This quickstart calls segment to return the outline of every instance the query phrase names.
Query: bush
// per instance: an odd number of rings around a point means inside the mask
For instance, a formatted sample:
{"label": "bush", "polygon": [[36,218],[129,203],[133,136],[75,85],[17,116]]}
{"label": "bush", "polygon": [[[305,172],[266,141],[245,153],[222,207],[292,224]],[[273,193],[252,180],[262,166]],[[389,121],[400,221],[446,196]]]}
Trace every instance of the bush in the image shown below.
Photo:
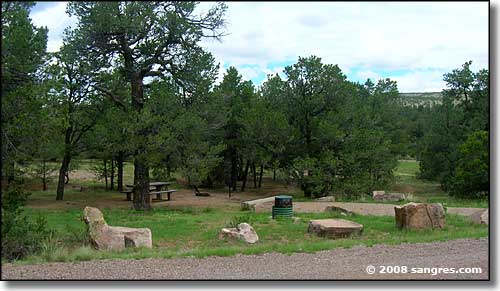
{"label": "bush", "polygon": [[451,194],[455,196],[467,198],[483,198],[489,196],[489,150],[488,131],[476,131],[470,135],[466,141],[459,147],[460,157],[457,164],[454,175],[451,179]]}
{"label": "bush", "polygon": [[44,244],[50,236],[50,232],[46,228],[46,221],[44,217],[38,216],[33,220],[24,214],[22,206],[24,206],[30,193],[23,192],[18,186],[10,186],[2,196],[2,206],[1,210],[2,220],[2,250],[1,254],[2,258],[11,261],[21,259],[29,255],[35,254],[39,252]]}

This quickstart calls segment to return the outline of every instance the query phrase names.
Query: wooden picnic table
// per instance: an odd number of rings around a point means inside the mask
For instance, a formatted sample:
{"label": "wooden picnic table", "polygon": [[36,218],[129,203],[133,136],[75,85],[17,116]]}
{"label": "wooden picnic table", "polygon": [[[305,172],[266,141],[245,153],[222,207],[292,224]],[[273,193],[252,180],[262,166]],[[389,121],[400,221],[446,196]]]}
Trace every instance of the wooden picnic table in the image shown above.
{"label": "wooden picnic table", "polygon": [[[152,201],[152,199],[151,195],[155,195],[156,193],[157,200],[163,200],[162,196],[165,192],[168,196],[168,202],[170,199],[170,194],[177,191],[178,190],[170,190],[169,191],[168,186],[172,184],[172,182],[163,182],[160,181],[156,182],[151,182],[149,183],[150,191],[150,200]],[[131,189],[122,192],[127,193],[127,200],[132,200],[131,194]],[[134,185],[128,184],[125,186],[129,187],[133,189]],[[154,187],[154,191],[151,191],[152,189],[150,188]]]}

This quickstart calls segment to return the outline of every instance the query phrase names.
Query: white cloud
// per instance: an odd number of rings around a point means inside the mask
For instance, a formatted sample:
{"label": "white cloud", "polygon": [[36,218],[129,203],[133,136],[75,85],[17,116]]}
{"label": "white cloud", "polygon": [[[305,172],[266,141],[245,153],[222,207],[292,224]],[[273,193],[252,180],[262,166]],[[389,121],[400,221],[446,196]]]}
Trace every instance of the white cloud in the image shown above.
{"label": "white cloud", "polygon": [[[325,63],[338,64],[345,74],[360,70],[367,76],[391,77],[380,73],[397,70],[409,72],[398,77],[400,89],[421,91],[425,88],[442,88],[442,74],[448,72],[469,60],[473,60],[473,69],[488,68],[488,2],[306,2],[227,2],[227,31],[229,35],[224,37],[222,42],[203,40],[201,44],[214,54],[217,61],[228,66],[236,66],[247,79],[263,73],[274,72],[290,63],[296,62],[298,56],[318,55]],[[65,1],[50,8],[32,13],[33,22],[38,26],[45,25],[49,27],[49,51],[57,50],[60,45],[64,28],[76,22],[65,14]],[[215,3],[201,2],[198,11],[206,11]],[[225,70],[222,65],[220,77]]]}
{"label": "white cloud", "polygon": [[[435,69],[441,72],[436,80],[431,80],[432,73],[425,78],[432,84],[419,84],[426,88],[434,88],[438,83],[442,84],[442,74],[458,67],[469,59],[474,61],[474,68],[483,68],[488,66],[488,3],[448,3],[422,2],[418,3],[322,2],[296,3],[260,2],[256,3],[230,2],[228,13],[228,30],[231,34],[223,39],[222,43],[204,41],[204,45],[218,58],[240,69],[246,65],[257,65],[266,69],[270,63],[295,62],[298,56],[307,56],[314,54],[321,57],[325,63],[337,64],[347,73],[353,68],[362,68],[373,77],[391,77],[376,75],[377,71],[404,70],[409,71]],[[418,72],[419,82],[423,82],[427,71]],[[401,88],[419,88],[405,84]]]}
{"label": "white cloud", "polygon": [[36,26],[46,26],[49,30],[48,37],[47,50],[51,52],[58,51],[63,42],[63,34],[64,30],[68,27],[74,27],[77,22],[76,17],[69,17],[65,12],[67,2],[57,2],[57,4],[42,10],[35,11],[31,13],[32,22]]}
{"label": "white cloud", "polygon": [[426,72],[420,71],[410,72],[401,76],[390,78],[393,80],[397,81],[398,87],[399,92],[438,92],[445,88],[445,82],[441,79],[443,79],[443,75],[440,71],[436,71]]}
{"label": "white cloud", "polygon": [[239,69],[239,73],[242,75],[243,79],[248,80],[254,79],[258,77],[262,71],[257,67],[244,67]]}
{"label": "white cloud", "polygon": [[378,80],[383,79],[383,76],[371,70],[367,70],[365,71],[361,71],[357,73],[357,76],[361,79],[365,80],[369,78],[371,81],[376,83]]}

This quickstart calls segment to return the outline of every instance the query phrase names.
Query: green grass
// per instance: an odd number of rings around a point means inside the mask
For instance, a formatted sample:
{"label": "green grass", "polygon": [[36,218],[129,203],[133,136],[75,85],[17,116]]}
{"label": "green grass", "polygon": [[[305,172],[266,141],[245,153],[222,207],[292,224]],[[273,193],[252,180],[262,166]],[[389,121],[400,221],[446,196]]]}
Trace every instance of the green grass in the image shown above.
{"label": "green grass", "polygon": [[[27,208],[27,213],[34,216],[40,213],[46,217],[49,229],[53,230],[54,234],[50,242],[45,242],[42,253],[25,259],[17,263],[28,263],[54,261],[75,261],[114,258],[132,259],[151,258],[226,256],[237,254],[257,254],[271,252],[279,252],[289,254],[295,252],[313,252],[341,247],[351,247],[355,245],[396,244],[407,242],[424,242],[465,238],[476,238],[489,236],[487,226],[473,224],[463,217],[448,214],[446,228],[439,230],[413,231],[400,231],[395,228],[393,216],[351,216],[347,219],[363,224],[365,228],[363,235],[356,238],[333,240],[316,237],[307,233],[307,227],[310,219],[345,217],[335,213],[295,213],[301,220],[297,222],[283,220],[277,221],[269,219],[270,213],[243,212],[230,205],[216,208],[174,208],[170,206],[158,208],[146,213],[138,212],[124,208],[101,208],[109,225],[136,227],[149,227],[153,234],[153,249],[129,249],[122,251],[96,251],[87,243],[86,228],[81,218],[82,209],[70,204],[76,202],[82,202],[86,205],[107,199],[111,201],[123,199],[123,195],[117,192],[104,189],[104,181],[81,181],[73,178],[65,191],[65,202],[71,205],[57,204],[56,209],[36,208]],[[440,189],[439,184],[415,179],[419,169],[418,161],[400,161],[395,171],[395,181],[391,187],[385,190],[412,193],[411,201],[420,202],[441,202],[446,207],[488,207],[488,200],[467,200],[450,197]],[[255,245],[249,245],[239,241],[226,241],[217,239],[220,228],[233,226],[241,222],[248,222],[255,228],[261,240]],[[34,194],[29,198],[32,204],[53,202],[55,197],[55,183],[50,183],[48,192],[40,191],[38,184],[28,190]],[[133,179],[133,165],[126,162],[124,172],[124,184],[131,184]],[[289,189],[286,195],[292,195],[295,201],[311,201],[300,192]],[[89,170],[95,161],[85,160],[79,162],[79,169]],[[266,196],[266,191],[276,186],[267,184],[261,189],[251,189]],[[353,202],[374,202],[371,197],[365,196]],[[73,184],[90,188],[83,192],[72,188]],[[173,185],[173,187],[182,188],[182,185]]]}
{"label": "green grass", "polygon": [[[106,220],[111,225],[134,227],[149,227],[153,235],[153,249],[127,249],[123,251],[96,251],[86,243],[86,229],[81,217],[81,210],[72,209],[64,210],[27,210],[30,215],[43,214],[47,219],[48,227],[55,232],[51,242],[45,244],[44,252],[16,263],[29,263],[53,261],[76,261],[97,259],[118,258],[130,259],[151,258],[226,256],[237,254],[258,254],[272,252],[279,252],[289,254],[295,252],[313,252],[341,247],[350,247],[356,245],[393,244],[438,241],[462,238],[478,238],[488,236],[488,226],[473,224],[463,217],[448,214],[446,228],[439,230],[411,231],[396,229],[393,216],[363,216],[355,215],[347,218],[364,225],[364,233],[359,237],[333,240],[318,237],[307,233],[308,222],[312,219],[331,218],[346,218],[337,213],[296,213],[300,220],[296,222],[285,220],[272,220],[269,213],[257,213],[246,211],[232,211],[210,208],[203,209],[189,208],[174,209],[169,207],[156,209],[147,213],[124,209],[103,209]],[[218,240],[218,233],[222,227],[229,227],[243,221],[252,224],[261,240],[253,246],[240,241]]]}
{"label": "green grass", "polygon": [[484,199],[468,199],[458,198],[450,196],[440,188],[439,183],[432,181],[428,181],[417,179],[417,177],[419,170],[419,161],[409,160],[399,161],[399,163],[394,172],[395,176],[395,181],[389,190],[397,192],[412,193],[413,197],[409,200],[416,202],[441,203],[447,207],[475,207],[484,208],[488,207],[488,200]]}

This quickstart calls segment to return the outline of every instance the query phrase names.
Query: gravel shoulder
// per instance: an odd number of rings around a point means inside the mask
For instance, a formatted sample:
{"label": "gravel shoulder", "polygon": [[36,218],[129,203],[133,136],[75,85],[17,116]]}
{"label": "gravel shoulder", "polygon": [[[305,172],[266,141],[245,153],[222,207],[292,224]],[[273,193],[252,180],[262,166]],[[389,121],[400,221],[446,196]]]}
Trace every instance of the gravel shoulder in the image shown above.
{"label": "gravel shoulder", "polygon": [[[350,280],[363,279],[418,279],[431,280],[456,279],[485,280],[489,278],[488,259],[488,237],[479,239],[464,239],[442,242],[403,244],[394,246],[376,245],[372,247],[356,246],[349,249],[337,249],[318,252],[313,254],[297,253],[290,255],[271,253],[260,255],[238,255],[230,257],[210,257],[201,259],[193,258],[128,260],[106,260],[69,263],[48,263],[32,265],[20,265],[6,264],[2,265],[2,280],[48,280],[52,279],[73,280],[91,279],[106,280],[138,280],[221,279],[225,280],[238,279],[292,279],[324,279]],[[481,268],[481,274],[476,274],[415,274],[420,270],[416,268]],[[381,266],[407,266],[407,273],[380,274]],[[375,266],[376,273],[372,275],[366,273],[368,265]]]}

